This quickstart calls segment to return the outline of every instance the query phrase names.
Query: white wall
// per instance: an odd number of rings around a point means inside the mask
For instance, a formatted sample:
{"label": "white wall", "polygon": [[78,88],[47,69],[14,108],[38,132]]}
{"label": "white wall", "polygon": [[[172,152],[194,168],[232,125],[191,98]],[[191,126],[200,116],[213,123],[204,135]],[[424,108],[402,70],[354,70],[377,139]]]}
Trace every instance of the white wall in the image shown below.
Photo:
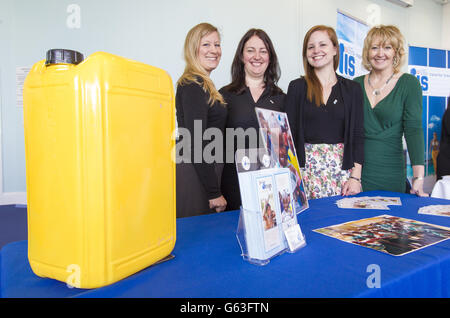
{"label": "white wall", "polygon": [[443,7],[432,0],[414,0],[414,6],[408,8],[404,8],[400,6],[384,0],[360,0],[356,1],[352,0],[320,1],[316,0],[302,0],[301,3],[301,9],[302,25],[301,36],[302,38],[310,27],[321,23],[336,27],[336,11],[339,9],[371,25],[373,21],[378,21],[379,24],[393,24],[399,27],[405,38],[407,44],[439,48],[442,46],[443,20]]}
{"label": "white wall", "polygon": [[[320,23],[336,27],[336,13],[338,9],[364,21],[373,21],[375,7],[379,23],[397,25],[405,35],[407,43],[438,48],[449,43],[449,6],[444,7],[431,0],[416,0],[413,8],[404,8],[383,0],[226,0],[75,0],[0,0],[0,30],[1,48],[0,52],[1,162],[0,204],[11,203],[24,203],[26,191],[22,108],[16,106],[16,67],[29,66],[45,57],[45,52],[50,48],[70,48],[80,51],[87,56],[96,51],[105,51],[160,67],[168,71],[175,82],[183,71],[182,47],[186,33],[195,24],[205,21],[218,26],[222,34],[223,58],[218,68],[211,75],[218,88],[228,83],[231,63],[239,39],[251,26],[265,29],[274,43],[279,58],[282,74],[279,84],[285,91],[291,80],[303,73],[301,62],[301,47],[304,34],[312,26]],[[80,8],[80,28],[72,28],[66,23],[73,13],[66,11],[72,3]]]}
{"label": "white wall", "polygon": [[407,19],[407,40],[408,44],[436,48],[442,48],[443,19],[443,6],[437,3],[433,0],[423,0],[419,1],[415,0],[415,3],[413,9]]}
{"label": "white wall", "polygon": [[448,50],[450,50],[450,3],[447,4],[443,6],[442,18],[443,22],[442,27],[442,47]]}

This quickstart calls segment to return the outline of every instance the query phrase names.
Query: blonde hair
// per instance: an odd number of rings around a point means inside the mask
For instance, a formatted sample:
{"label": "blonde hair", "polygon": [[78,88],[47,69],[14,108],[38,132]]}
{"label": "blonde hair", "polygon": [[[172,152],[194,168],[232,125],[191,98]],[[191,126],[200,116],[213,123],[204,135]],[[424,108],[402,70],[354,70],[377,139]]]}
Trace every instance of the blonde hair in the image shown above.
{"label": "blonde hair", "polygon": [[322,90],[322,86],[315,72],[313,67],[309,64],[307,57],[307,50],[308,42],[312,34],[317,31],[326,31],[333,45],[336,49],[336,54],[333,58],[333,65],[335,72],[339,65],[339,44],[338,39],[336,33],[334,29],[328,26],[322,25],[316,25],[309,30],[304,37],[302,55],[303,53],[303,64],[305,72],[305,78],[307,85],[307,98],[310,102],[314,102],[317,107],[324,103],[323,98]]}
{"label": "blonde hair", "polygon": [[371,46],[376,38],[380,38],[380,45],[384,46],[388,43],[392,46],[395,52],[393,65],[394,73],[398,73],[401,67],[405,61],[406,55],[404,45],[404,38],[402,34],[399,29],[395,26],[391,25],[380,25],[371,28],[368,33],[364,41],[364,45],[362,55],[362,64],[366,69],[370,71],[372,67],[369,60],[369,53]]}
{"label": "blonde hair", "polygon": [[[184,45],[184,57],[186,65],[183,73],[177,82],[177,84],[182,86],[189,83],[194,82],[202,86],[204,91],[209,94],[208,104],[212,106],[217,101],[222,104],[226,104],[221,94],[218,92],[204,67],[200,63],[198,57],[198,52],[200,45],[201,39],[205,36],[216,31],[219,35],[218,29],[209,23],[200,23],[192,28],[187,34]],[[200,84],[197,78],[201,78],[204,83]]]}

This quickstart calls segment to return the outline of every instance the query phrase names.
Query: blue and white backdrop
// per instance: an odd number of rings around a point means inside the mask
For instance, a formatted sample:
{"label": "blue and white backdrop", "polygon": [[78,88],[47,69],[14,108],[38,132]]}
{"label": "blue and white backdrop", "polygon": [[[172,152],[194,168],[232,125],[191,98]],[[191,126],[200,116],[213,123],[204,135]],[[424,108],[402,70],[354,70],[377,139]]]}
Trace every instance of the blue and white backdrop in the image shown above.
{"label": "blue and white backdrop", "polygon": [[[450,95],[450,51],[439,49],[414,46],[409,46],[408,59],[408,72],[417,77],[422,87],[423,95],[423,114],[422,119],[424,132],[425,150],[425,161],[426,165],[425,170],[426,175],[434,175],[435,173],[430,146],[435,132],[439,141],[441,134],[442,118],[447,105],[446,104],[447,99]],[[411,176],[412,171],[408,164],[408,175]]]}

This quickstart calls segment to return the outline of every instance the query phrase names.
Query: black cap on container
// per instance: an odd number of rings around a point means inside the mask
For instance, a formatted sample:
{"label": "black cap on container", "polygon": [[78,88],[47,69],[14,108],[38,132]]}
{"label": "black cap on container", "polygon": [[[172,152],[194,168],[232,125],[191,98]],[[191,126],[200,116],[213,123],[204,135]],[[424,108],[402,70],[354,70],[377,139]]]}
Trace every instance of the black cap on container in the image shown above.
{"label": "black cap on container", "polygon": [[61,49],[51,49],[47,51],[46,56],[46,65],[55,64],[78,64],[82,62],[84,58],[83,56],[84,55],[79,52],[73,50]]}

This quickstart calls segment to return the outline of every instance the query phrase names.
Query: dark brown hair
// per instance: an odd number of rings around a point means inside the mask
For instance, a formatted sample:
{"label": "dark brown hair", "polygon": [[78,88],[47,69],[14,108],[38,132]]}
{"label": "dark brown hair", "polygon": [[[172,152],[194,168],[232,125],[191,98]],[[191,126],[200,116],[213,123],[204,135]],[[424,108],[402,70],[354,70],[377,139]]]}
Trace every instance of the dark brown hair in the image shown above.
{"label": "dark brown hair", "polygon": [[306,34],[304,38],[302,54],[303,54],[303,62],[305,73],[304,77],[307,83],[307,98],[310,102],[314,102],[318,106],[324,103],[322,96],[322,86],[319,80],[316,75],[313,67],[309,63],[307,59],[307,48],[308,42],[312,34],[317,31],[326,31],[332,43],[336,49],[336,54],[333,59],[334,70],[336,71],[339,65],[339,45],[336,33],[334,29],[328,26],[322,25],[318,25],[311,28]]}
{"label": "dark brown hair", "polygon": [[266,32],[260,29],[253,28],[248,31],[245,34],[241,39],[236,50],[231,69],[231,83],[224,88],[225,90],[240,94],[246,89],[245,74],[243,59],[243,52],[245,44],[251,37],[256,36],[262,40],[266,47],[269,53],[269,63],[264,75],[264,81],[267,88],[269,86],[273,95],[284,93],[277,85],[281,73],[276,53],[272,42]]}

